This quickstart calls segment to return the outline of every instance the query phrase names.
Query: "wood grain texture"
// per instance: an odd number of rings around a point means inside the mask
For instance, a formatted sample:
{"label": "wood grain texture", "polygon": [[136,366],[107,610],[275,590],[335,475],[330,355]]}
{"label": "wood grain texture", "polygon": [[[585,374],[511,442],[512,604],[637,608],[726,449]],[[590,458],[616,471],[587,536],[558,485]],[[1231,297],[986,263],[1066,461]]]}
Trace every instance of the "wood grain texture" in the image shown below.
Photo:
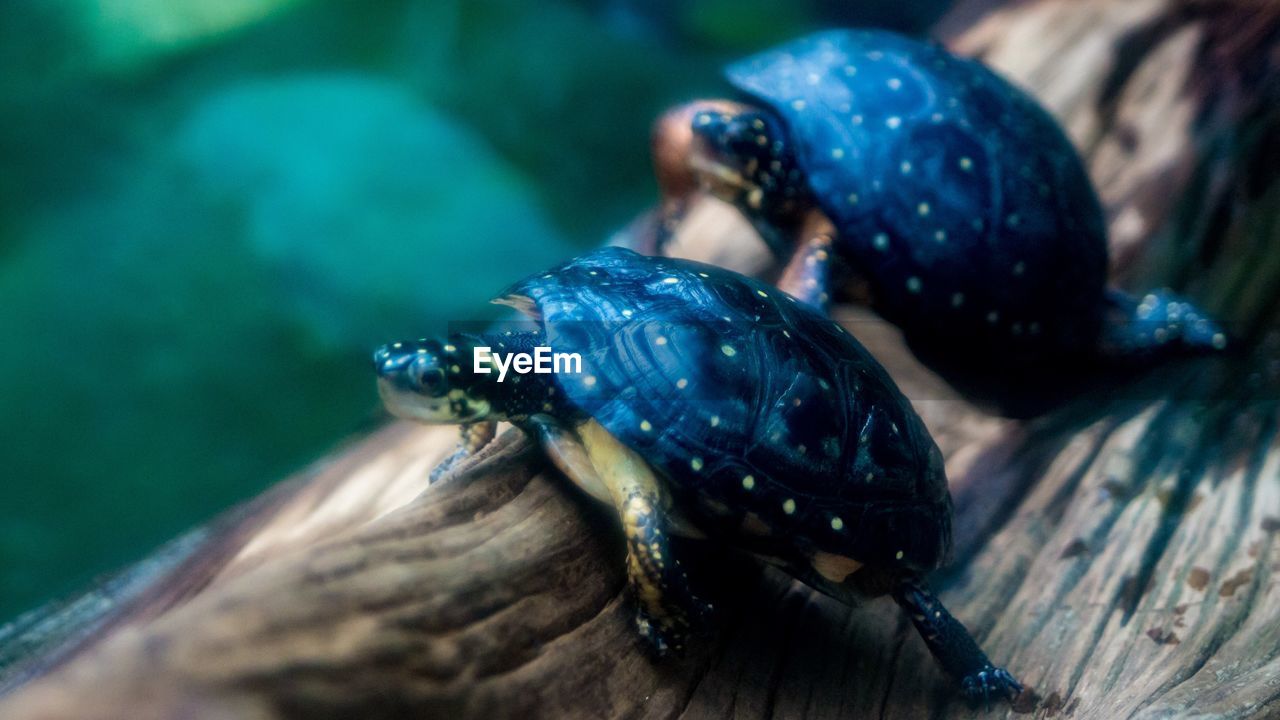
{"label": "wood grain texture", "polygon": [[[1112,380],[1043,418],[1015,421],[983,415],[914,362],[892,329],[852,307],[837,316],[878,354],[919,409],[945,453],[957,507],[955,560],[936,580],[949,607],[1031,690],[983,715],[1087,718],[1280,717],[1280,246],[1280,21],[1274,3],[1179,0],[976,0],[960,4],[939,31],[954,47],[985,58],[1047,101],[1082,147],[1107,204],[1115,243],[1115,276],[1126,287],[1173,284],[1224,319],[1241,341],[1231,357],[1171,364],[1144,375]],[[450,449],[454,431],[393,424],[357,442],[197,537],[91,613],[49,614],[22,627],[32,649],[0,675],[12,689],[0,702],[0,718],[191,717],[970,717],[904,617],[886,600],[851,609],[734,556],[705,558],[723,615],[715,632],[680,662],[653,663],[631,634],[616,521],[572,491],[517,431],[506,432],[485,452],[424,491],[427,470]],[[719,257],[741,239],[710,212],[688,242],[707,257]]]}

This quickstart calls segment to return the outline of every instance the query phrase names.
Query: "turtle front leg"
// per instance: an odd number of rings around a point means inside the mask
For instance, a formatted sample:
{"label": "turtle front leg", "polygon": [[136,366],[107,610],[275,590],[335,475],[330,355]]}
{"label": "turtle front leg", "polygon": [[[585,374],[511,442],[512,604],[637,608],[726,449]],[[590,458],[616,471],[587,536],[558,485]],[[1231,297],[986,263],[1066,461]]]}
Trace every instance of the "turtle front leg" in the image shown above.
{"label": "turtle front leg", "polygon": [[1154,291],[1139,299],[1117,290],[1108,290],[1103,326],[1099,349],[1103,356],[1115,360],[1140,360],[1156,355],[1180,353],[1191,354],[1223,350],[1227,344],[1227,337],[1221,328],[1190,302],[1167,290]]}
{"label": "turtle front leg", "polygon": [[661,193],[661,201],[647,234],[651,236],[638,250],[647,255],[663,255],[692,202],[692,197],[701,190],[698,177],[692,166],[695,140],[692,125],[694,117],[703,106],[700,102],[670,109],[656,120],[651,131],[651,151],[656,179]]}
{"label": "turtle front leg", "polygon": [[465,424],[460,427],[461,441],[453,453],[438,464],[431,472],[429,478],[429,482],[435,482],[449,472],[462,460],[480,450],[492,440],[496,433],[497,421],[482,421],[475,423]]}
{"label": "turtle front leg", "polygon": [[536,435],[549,458],[556,467],[577,486],[597,501],[607,504],[612,504],[612,498],[601,477],[597,472],[580,440],[574,432],[562,426],[548,415],[537,414],[528,418],[525,423],[526,431]]}
{"label": "turtle front leg", "polygon": [[831,252],[834,239],[834,228],[828,219],[819,213],[814,213],[812,218],[804,224],[801,235],[802,239],[777,284],[779,289],[826,314],[829,301]]}
{"label": "turtle front leg", "polygon": [[669,497],[645,461],[611,435],[595,421],[589,421],[578,428],[578,435],[601,481],[606,488],[621,519],[626,538],[629,583],[637,603],[636,629],[659,656],[681,653],[690,634],[699,631],[713,608],[692,591],[687,575],[671,541],[672,534],[679,531],[679,521],[672,515]]}
{"label": "turtle front leg", "polygon": [[991,696],[1003,696],[1011,700],[1023,690],[1021,684],[1005,669],[994,666],[964,626],[947,611],[938,598],[922,585],[914,582],[904,582],[893,593],[894,599],[907,613],[932,654],[946,672],[960,681],[964,693],[970,702],[982,701],[989,704]]}

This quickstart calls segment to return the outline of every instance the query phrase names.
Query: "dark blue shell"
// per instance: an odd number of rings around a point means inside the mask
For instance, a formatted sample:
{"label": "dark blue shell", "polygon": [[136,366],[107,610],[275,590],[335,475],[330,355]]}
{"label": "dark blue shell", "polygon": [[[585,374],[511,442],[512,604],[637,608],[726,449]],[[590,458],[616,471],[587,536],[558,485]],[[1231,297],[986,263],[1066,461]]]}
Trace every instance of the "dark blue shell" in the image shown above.
{"label": "dark blue shell", "polygon": [[838,227],[840,252],[870,281],[879,311],[917,339],[965,339],[969,346],[997,348],[1008,357],[1092,347],[1100,329],[1107,257],[1103,214],[1081,160],[1056,122],[1034,100],[977,62],[957,58],[940,47],[881,31],[828,31],[788,43],[728,67],[727,76],[735,86],[774,111],[788,127],[788,137],[820,205]]}
{"label": "dark blue shell", "polygon": [[648,461],[694,514],[715,508],[712,514],[738,522],[751,512],[792,549],[832,552],[870,564],[924,571],[939,564],[950,537],[950,502],[940,454],[919,417],[875,359],[839,325],[770,286],[717,267],[682,260],[646,257],[614,247],[592,252],[513,287],[509,294],[530,298],[544,323],[548,345],[557,351],[581,353],[584,372],[555,378],[570,400]]}

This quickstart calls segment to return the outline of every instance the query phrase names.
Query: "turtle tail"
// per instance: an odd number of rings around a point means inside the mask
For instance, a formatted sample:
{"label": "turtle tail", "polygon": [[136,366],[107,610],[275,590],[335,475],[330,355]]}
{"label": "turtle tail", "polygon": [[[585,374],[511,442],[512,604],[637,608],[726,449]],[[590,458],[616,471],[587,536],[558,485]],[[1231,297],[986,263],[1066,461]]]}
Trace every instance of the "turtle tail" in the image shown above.
{"label": "turtle tail", "polygon": [[1213,353],[1227,348],[1228,339],[1222,327],[1189,301],[1166,289],[1152,291],[1139,298],[1111,288],[1105,298],[1104,321],[1100,339],[1100,351],[1103,356],[1118,361],[1145,361],[1156,357]]}

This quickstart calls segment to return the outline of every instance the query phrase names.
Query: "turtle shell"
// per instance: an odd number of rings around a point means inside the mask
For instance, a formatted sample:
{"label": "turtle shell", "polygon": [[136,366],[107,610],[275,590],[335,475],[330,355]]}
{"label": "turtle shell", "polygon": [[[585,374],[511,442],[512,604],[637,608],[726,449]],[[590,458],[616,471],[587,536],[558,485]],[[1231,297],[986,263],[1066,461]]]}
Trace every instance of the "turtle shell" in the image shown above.
{"label": "turtle shell", "polygon": [[941,47],[882,31],[827,31],[796,40],[729,66],[729,82],[779,116],[817,202],[837,226],[840,252],[868,279],[879,311],[906,331],[910,339],[946,343],[963,338],[970,351],[982,346],[1014,359],[1039,352],[1090,348],[1099,334],[1107,258],[1104,217],[1082,162],[1058,124],[1033,99],[979,63],[955,57]]}
{"label": "turtle shell", "polygon": [[825,551],[881,567],[923,572],[938,565],[950,539],[951,505],[939,451],[919,418],[878,362],[841,326],[772,287],[721,268],[683,260],[645,257],[621,248],[603,248],[512,287],[509,294],[544,323],[546,342],[557,352],[579,353],[583,372],[555,377],[568,399],[641,456],[665,479],[683,509],[725,527],[741,527],[744,520],[799,552]]}

